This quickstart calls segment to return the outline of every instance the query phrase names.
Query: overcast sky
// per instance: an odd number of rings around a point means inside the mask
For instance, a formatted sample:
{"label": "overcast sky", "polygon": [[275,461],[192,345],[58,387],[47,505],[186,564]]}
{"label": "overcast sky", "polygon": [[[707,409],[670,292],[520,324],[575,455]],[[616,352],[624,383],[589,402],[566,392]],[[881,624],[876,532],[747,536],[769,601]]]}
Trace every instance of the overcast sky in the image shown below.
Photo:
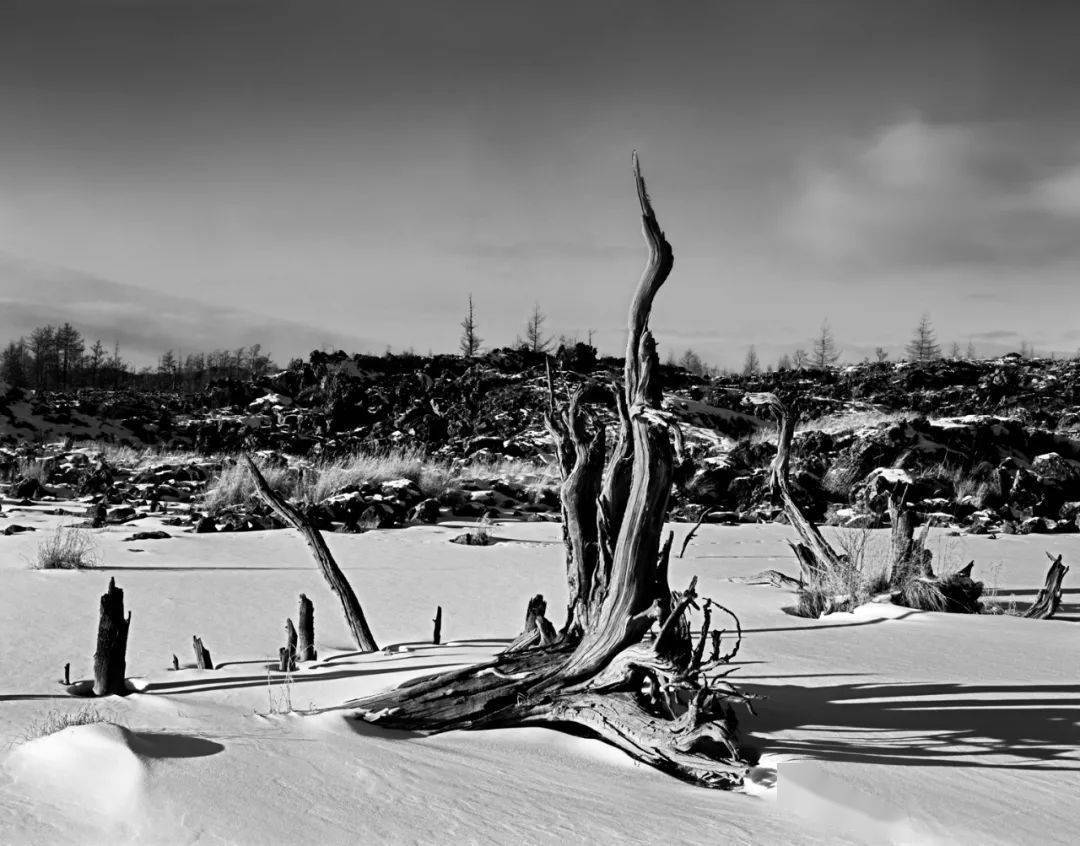
{"label": "overcast sky", "polygon": [[583,334],[592,327],[602,350],[619,349],[625,309],[644,257],[630,172],[631,150],[639,150],[658,214],[676,251],[675,268],[652,322],[664,350],[692,347],[717,364],[737,365],[752,342],[765,360],[803,345],[827,316],[848,358],[859,359],[880,343],[898,351],[925,310],[944,341],[996,352],[1028,340],[1040,350],[1074,351],[1080,344],[1080,5],[1067,2],[772,2],[312,2],[64,2],[3,0],[0,4],[0,251],[17,260],[59,266],[114,282],[364,338],[376,347],[453,350],[466,297],[472,292],[484,344],[507,345],[518,335],[535,300],[548,315],[551,333]]}

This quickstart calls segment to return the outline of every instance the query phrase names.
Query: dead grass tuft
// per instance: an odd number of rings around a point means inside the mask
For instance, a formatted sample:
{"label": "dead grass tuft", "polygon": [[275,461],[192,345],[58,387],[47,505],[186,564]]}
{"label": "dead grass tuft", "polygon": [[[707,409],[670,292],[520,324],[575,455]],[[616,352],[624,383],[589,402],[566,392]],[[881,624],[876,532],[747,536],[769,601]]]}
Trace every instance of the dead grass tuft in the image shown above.
{"label": "dead grass tuft", "polygon": [[46,570],[67,569],[89,569],[97,566],[99,562],[98,547],[92,535],[81,528],[60,526],[50,533],[39,543],[36,558],[32,563],[34,569]]}

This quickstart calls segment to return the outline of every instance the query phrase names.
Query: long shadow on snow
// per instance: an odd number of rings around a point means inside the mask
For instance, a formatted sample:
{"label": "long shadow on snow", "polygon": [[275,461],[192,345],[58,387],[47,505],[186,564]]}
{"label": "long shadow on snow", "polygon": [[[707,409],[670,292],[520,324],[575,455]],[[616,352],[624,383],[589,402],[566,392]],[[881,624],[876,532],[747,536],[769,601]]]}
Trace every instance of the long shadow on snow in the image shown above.
{"label": "long shadow on snow", "polygon": [[[744,723],[747,731],[754,733],[758,752],[795,755],[812,759],[897,765],[974,767],[1007,769],[1068,770],[1080,772],[1080,684],[988,685],[883,683],[810,687],[798,685],[741,685],[742,689],[768,697],[758,706],[759,716]],[[812,736],[775,738],[771,733],[804,729]],[[1010,755],[1016,762],[981,762],[973,759]],[[851,738],[818,736],[818,732],[843,733]]]}
{"label": "long shadow on snow", "polygon": [[[802,626],[770,628],[746,628],[742,629],[742,634],[789,632],[794,631],[805,632],[830,629],[873,625],[905,619],[913,614],[922,613],[914,610],[910,610],[895,617],[885,617],[847,623],[819,623],[816,619],[797,617],[806,620],[806,624]],[[789,613],[789,616],[795,617],[797,616]]]}
{"label": "long shadow on snow", "polygon": [[140,565],[136,566],[99,566],[93,567],[94,571],[109,572],[214,572],[241,571],[310,571],[312,567],[296,566],[232,566],[224,565],[220,566],[192,565],[171,566],[167,565],[155,566]]}
{"label": "long shadow on snow", "polygon": [[[251,676],[241,676],[223,679],[214,678],[196,679],[174,682],[152,683],[140,692],[147,694],[158,694],[177,695],[264,686],[268,684],[268,678],[266,674]],[[289,680],[294,684],[334,680],[392,673],[447,669],[458,666],[460,662],[403,667],[396,669],[366,669],[344,670],[336,672],[306,674],[302,671],[292,674]],[[275,672],[270,678],[269,683],[284,681],[284,674]]]}
{"label": "long shadow on snow", "polygon": [[[1005,600],[1016,599],[1018,604],[1024,606],[1017,611],[1026,611],[1033,603],[1038,593],[1041,588],[1028,586],[1021,588],[1005,588],[997,589],[992,600],[1000,603]],[[1052,619],[1073,622],[1080,622],[1080,603],[1074,602],[1063,602],[1060,606]],[[1080,588],[1063,588],[1061,592],[1063,597],[1080,596]]]}

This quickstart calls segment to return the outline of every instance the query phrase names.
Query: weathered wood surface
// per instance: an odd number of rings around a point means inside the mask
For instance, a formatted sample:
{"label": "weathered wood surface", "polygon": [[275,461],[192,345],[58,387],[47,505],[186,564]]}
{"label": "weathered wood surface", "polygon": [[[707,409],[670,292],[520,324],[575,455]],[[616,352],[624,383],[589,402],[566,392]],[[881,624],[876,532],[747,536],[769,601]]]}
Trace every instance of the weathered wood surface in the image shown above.
{"label": "weathered wood surface", "polygon": [[123,695],[128,692],[126,684],[126,650],[132,613],[125,614],[123,590],[117,587],[114,579],[110,578],[106,593],[102,595],[100,601],[98,633],[94,661],[94,675],[93,692],[95,696]]}

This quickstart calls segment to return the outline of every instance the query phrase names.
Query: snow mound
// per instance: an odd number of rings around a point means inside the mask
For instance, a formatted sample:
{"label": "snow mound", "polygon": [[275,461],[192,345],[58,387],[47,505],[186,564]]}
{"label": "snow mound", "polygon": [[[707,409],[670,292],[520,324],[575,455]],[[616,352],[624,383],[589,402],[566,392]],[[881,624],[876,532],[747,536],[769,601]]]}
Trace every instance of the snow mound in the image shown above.
{"label": "snow mound", "polygon": [[140,738],[121,726],[103,722],[66,728],[53,734],[32,740],[16,748],[6,762],[6,768],[16,783],[32,794],[49,798],[48,802],[73,815],[120,823],[133,821],[144,798],[148,771],[145,755],[139,754]]}
{"label": "snow mound", "polygon": [[71,727],[24,743],[14,749],[4,762],[4,769],[15,787],[29,802],[50,808],[59,831],[75,835],[74,842],[110,842],[138,837],[150,822],[150,776],[153,762],[158,759],[203,757],[223,751],[222,745],[203,738],[171,733],[137,733],[108,721]]}

